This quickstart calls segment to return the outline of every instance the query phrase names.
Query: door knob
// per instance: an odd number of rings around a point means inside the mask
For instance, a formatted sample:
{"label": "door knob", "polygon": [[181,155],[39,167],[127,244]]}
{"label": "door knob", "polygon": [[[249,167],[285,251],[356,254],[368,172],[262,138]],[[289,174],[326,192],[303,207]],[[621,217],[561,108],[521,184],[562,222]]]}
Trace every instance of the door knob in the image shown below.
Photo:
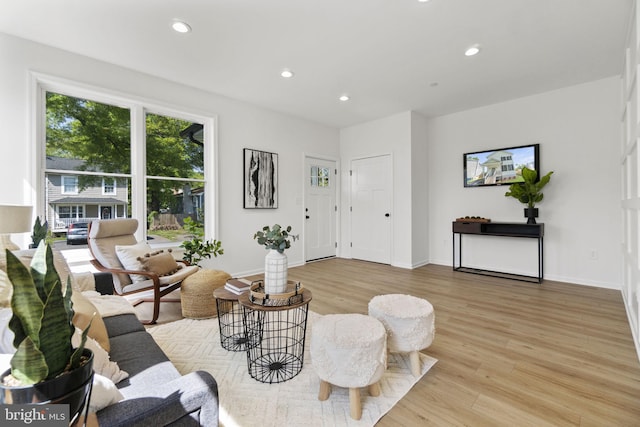
{"label": "door knob", "polygon": [[389,213],[385,213],[385,217],[390,217],[390,214]]}
{"label": "door knob", "polygon": [[307,214],[306,217],[306,219],[309,219],[310,218]]}

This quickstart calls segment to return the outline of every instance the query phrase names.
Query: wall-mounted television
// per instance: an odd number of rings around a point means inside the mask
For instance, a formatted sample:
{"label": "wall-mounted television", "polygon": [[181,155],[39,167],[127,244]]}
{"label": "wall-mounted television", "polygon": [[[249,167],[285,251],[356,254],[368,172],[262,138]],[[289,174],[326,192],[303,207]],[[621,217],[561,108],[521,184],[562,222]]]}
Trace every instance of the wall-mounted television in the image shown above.
{"label": "wall-mounted television", "polygon": [[539,157],[539,144],[528,145],[489,150],[485,151],[472,152],[463,154],[464,187],[472,187],[506,185],[523,181],[521,171],[523,167],[536,170],[540,176]]}

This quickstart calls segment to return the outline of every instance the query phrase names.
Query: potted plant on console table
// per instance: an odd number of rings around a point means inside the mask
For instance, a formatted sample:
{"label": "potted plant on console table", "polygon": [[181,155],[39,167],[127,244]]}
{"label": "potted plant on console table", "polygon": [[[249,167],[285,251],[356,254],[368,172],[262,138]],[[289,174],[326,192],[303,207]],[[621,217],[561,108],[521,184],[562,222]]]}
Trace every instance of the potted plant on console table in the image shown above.
{"label": "potted plant on console table", "polygon": [[528,218],[527,224],[536,224],[535,218],[538,216],[538,209],[534,206],[543,200],[542,188],[549,182],[553,171],[550,172],[543,176],[536,183],[537,177],[537,171],[523,167],[521,172],[524,182],[515,183],[510,185],[509,190],[505,194],[506,197],[514,197],[522,203],[528,205],[524,210],[524,216]]}
{"label": "potted plant on console table", "polygon": [[287,285],[287,274],[288,264],[287,257],[284,251],[291,247],[290,237],[294,242],[299,236],[290,234],[292,227],[282,228],[279,224],[275,224],[273,227],[265,226],[262,230],[255,233],[254,237],[260,245],[263,245],[269,251],[265,257],[265,275],[264,286],[266,294],[270,294],[285,293]]}
{"label": "potted plant on console table", "polygon": [[0,404],[69,404],[71,422],[75,423],[84,406],[88,406],[87,397],[90,393],[93,377],[93,351],[84,348],[91,321],[82,333],[79,348],[73,348],[72,343],[75,327],[72,322],[74,314],[71,299],[72,292],[70,278],[63,294],[60,277],[54,267],[52,249],[42,242],[37,249],[32,261],[30,270],[10,251],[6,249],[7,267],[7,274],[13,287],[11,306],[13,314],[8,326],[16,335],[13,341],[16,351],[11,360],[11,368],[0,375]]}

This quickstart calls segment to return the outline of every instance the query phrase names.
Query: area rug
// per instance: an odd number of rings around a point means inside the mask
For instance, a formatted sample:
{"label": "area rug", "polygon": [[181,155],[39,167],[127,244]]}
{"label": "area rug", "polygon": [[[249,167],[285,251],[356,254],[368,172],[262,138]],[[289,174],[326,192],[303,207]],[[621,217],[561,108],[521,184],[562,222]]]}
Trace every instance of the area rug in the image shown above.
{"label": "area rug", "polygon": [[217,318],[201,320],[185,319],[149,328],[148,330],[182,375],[199,369],[210,372],[218,383],[220,403],[220,424],[225,427],[267,427],[276,426],[299,427],[372,426],[400,400],[422,376],[438,361],[433,358],[420,353],[422,370],[420,378],[411,375],[409,355],[389,354],[388,368],[381,381],[381,394],[377,397],[370,397],[366,389],[361,389],[362,417],[359,421],[351,419],[348,389],[333,387],[329,400],[318,401],[319,379],[313,369],[308,349],[314,321],[321,315],[309,311],[303,369],[291,380],[276,384],[263,384],[250,377],[247,371],[246,352],[229,352],[220,346],[218,322]]}

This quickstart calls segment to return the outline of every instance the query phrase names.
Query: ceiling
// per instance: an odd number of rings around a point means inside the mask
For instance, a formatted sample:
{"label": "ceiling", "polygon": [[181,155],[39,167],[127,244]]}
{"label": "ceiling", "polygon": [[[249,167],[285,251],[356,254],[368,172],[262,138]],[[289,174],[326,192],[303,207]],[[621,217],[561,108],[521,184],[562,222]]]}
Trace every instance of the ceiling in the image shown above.
{"label": "ceiling", "polygon": [[[0,32],[11,34],[337,128],[348,126],[410,110],[432,117],[621,74],[624,46],[633,0],[432,0],[425,2],[409,0],[0,0]],[[178,35],[170,27],[175,19],[185,20],[194,31]],[[467,58],[463,51],[478,43],[481,53]],[[280,78],[280,70],[290,68],[296,75],[289,79]],[[346,93],[352,98],[342,103],[337,97]]]}

